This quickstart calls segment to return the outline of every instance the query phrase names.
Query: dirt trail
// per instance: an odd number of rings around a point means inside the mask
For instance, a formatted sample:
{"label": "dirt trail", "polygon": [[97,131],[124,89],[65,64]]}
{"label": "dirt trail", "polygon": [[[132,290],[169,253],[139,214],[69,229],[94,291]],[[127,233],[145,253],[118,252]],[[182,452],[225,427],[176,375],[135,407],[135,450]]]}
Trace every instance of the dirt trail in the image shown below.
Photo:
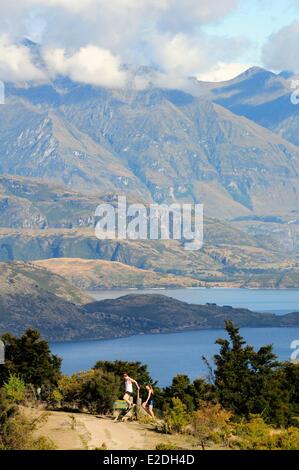
{"label": "dirt trail", "polygon": [[[135,422],[117,422],[105,417],[98,417],[86,414],[78,413],[56,412],[49,412],[47,418],[36,433],[39,436],[46,436],[51,439],[59,450],[71,450],[90,449],[101,448],[104,443],[108,450],[128,450],[133,449],[154,450],[157,444],[161,443],[174,442],[174,438],[169,436],[162,435],[154,431],[151,426],[142,424]],[[26,415],[35,418],[44,413],[42,410],[30,409],[28,408],[24,410]],[[184,448],[187,443],[179,442]]]}

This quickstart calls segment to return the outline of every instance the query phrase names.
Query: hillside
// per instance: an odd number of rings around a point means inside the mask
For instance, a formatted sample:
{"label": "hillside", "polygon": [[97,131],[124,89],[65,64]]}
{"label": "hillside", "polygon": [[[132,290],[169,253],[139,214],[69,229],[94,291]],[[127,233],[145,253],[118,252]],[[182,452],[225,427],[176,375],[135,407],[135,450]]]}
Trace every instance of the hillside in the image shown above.
{"label": "hillside", "polygon": [[89,296],[84,293],[66,280],[64,277],[52,273],[41,267],[28,263],[17,262],[13,263],[6,263],[0,262],[0,298],[5,299],[15,299],[20,303],[20,296],[35,296],[35,293],[39,295],[48,294],[51,296],[57,296],[65,301],[77,304],[84,304],[90,300]]}
{"label": "hillside", "polygon": [[295,105],[291,102],[291,95],[294,90],[291,84],[291,80],[298,80],[298,77],[287,74],[286,78],[283,73],[277,75],[269,71],[258,67],[254,67],[239,76],[229,81],[212,84],[198,83],[197,87],[204,95],[238,115],[243,116],[253,121],[277,134],[296,145],[299,146],[298,128],[299,130],[299,107]]}
{"label": "hillside", "polygon": [[[278,288],[293,288],[299,285],[299,268],[294,265],[292,269],[286,263],[265,265],[264,269],[251,266],[251,260],[247,258],[247,268],[242,269],[241,265],[244,259],[244,253],[242,258],[235,259],[235,268],[229,268],[222,270],[212,269],[196,268],[194,259],[194,271],[189,273],[195,277],[186,276],[175,274],[175,268],[173,274],[161,274],[159,265],[155,266],[156,271],[149,269],[140,269],[133,266],[115,261],[89,259],[59,258],[35,261],[33,263],[63,277],[80,289],[87,290],[118,288],[160,288],[197,287],[227,287]],[[220,259],[221,255],[228,263],[230,250],[222,248],[223,254],[214,248],[210,250],[216,261],[216,255]],[[258,251],[251,251],[252,258],[257,255]],[[238,262],[240,266],[236,267]]]}
{"label": "hillside", "polygon": [[160,286],[161,287],[199,287],[203,284],[197,279],[189,277],[177,276],[169,274],[161,274],[145,269],[140,269],[117,262],[101,260],[90,260],[66,258],[53,259],[36,261],[33,264],[43,267],[49,271],[62,276],[74,285],[83,290],[88,290],[110,288],[148,288]]}
{"label": "hillside", "polygon": [[[248,327],[299,326],[299,312],[279,317],[273,314],[252,312],[248,310],[229,307],[220,307],[214,304],[200,305],[193,305],[178,301],[168,297],[157,295],[130,295],[114,300],[106,300],[98,302],[92,302],[82,295],[59,276],[52,274],[40,267],[19,263],[11,265],[1,263],[0,290],[0,334],[8,331],[18,336],[28,328],[37,328],[47,340],[58,341],[114,338],[139,334],[175,332],[211,328],[223,328],[225,320],[231,319],[239,326]],[[78,305],[83,299],[89,303],[83,305]]]}
{"label": "hillside", "polygon": [[299,322],[299,312],[280,316],[269,313],[259,313],[244,309],[227,306],[220,307],[215,304],[197,305],[189,304],[175,299],[160,295],[136,294],[138,295],[129,295],[115,299],[111,299],[94,302],[85,306],[85,310],[90,313],[94,313],[100,311],[106,314],[112,314],[126,319],[129,325],[132,321],[137,327],[138,323],[143,332],[158,333],[173,331],[191,330],[211,328],[223,328],[225,320],[231,320],[240,327],[251,327],[296,326]]}
{"label": "hillside", "polygon": [[[32,230],[0,229],[0,261],[14,261],[21,260],[26,262],[34,260],[70,258],[76,258],[117,262],[137,268],[153,271],[159,274],[168,274],[198,279],[202,282],[223,284],[228,283],[238,286],[252,286],[279,287],[279,280],[283,272],[298,272],[298,261],[287,253],[283,251],[263,248],[262,244],[270,244],[270,240],[258,241],[228,223],[205,219],[204,245],[201,251],[187,252],[179,241],[120,241],[96,240],[93,229],[84,229],[68,230],[62,229]],[[293,288],[297,285],[295,275]]]}
{"label": "hillside", "polygon": [[0,223],[0,227],[24,229],[36,229],[45,230],[51,228],[64,228],[69,229],[79,227],[92,227],[94,223],[94,219],[93,215],[96,207],[101,201],[100,197],[83,195],[52,183],[41,179],[7,175],[0,175],[0,210],[1,216]]}

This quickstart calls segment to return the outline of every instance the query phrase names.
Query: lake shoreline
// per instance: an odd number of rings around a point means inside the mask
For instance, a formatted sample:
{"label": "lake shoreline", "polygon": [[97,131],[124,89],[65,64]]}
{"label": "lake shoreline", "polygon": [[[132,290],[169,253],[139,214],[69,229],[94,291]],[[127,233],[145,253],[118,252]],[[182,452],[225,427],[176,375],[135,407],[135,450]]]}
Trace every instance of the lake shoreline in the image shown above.
{"label": "lake shoreline", "polygon": [[229,287],[215,286],[210,286],[194,287],[190,286],[178,287],[142,287],[126,287],[120,286],[118,287],[114,286],[109,288],[105,287],[102,288],[98,287],[91,289],[83,290],[87,294],[91,294],[96,292],[117,291],[123,290],[126,291],[132,291],[134,292],[139,291],[141,292],[153,290],[153,291],[160,290],[167,290],[175,291],[183,289],[190,290],[205,290],[209,289],[222,290],[229,290],[234,289],[238,290],[261,291],[299,291],[299,287],[292,287],[288,288],[284,287],[252,287],[240,286],[236,284]]}
{"label": "lake shoreline", "polygon": [[[81,339],[67,340],[63,340],[49,341],[49,344],[74,343],[97,342],[111,341],[115,341],[128,338],[138,338],[146,336],[153,336],[174,335],[178,335],[186,333],[199,332],[208,332],[225,331],[224,325],[223,328],[211,328],[189,329],[167,331],[159,333],[153,333],[149,332],[145,333],[135,334],[119,336],[114,336],[102,338]],[[252,326],[240,327],[240,331],[246,329],[251,330],[260,329],[279,329],[284,330],[290,328],[290,326],[274,326]],[[293,328],[298,328],[297,326]]]}

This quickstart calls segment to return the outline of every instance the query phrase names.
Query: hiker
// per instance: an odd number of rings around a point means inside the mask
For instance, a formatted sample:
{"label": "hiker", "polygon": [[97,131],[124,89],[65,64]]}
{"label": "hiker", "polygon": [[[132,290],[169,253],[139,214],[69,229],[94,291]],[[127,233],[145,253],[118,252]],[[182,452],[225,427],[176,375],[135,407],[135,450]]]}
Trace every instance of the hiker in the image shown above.
{"label": "hiker", "polygon": [[[146,401],[142,404],[142,406],[146,412],[147,410],[148,412],[152,418],[155,418],[154,411],[153,413],[154,399],[154,392],[153,388],[151,384],[147,384],[145,388],[146,388],[148,394],[147,397]],[[149,408],[148,409],[148,410],[145,409]]]}
{"label": "hiker", "polygon": [[129,409],[133,406],[132,405],[131,397],[133,397],[133,384],[134,384],[139,392],[140,388],[136,380],[135,380],[130,377],[129,377],[127,373],[124,373],[123,375],[124,381],[124,385],[125,393],[123,399],[123,400],[127,402]]}

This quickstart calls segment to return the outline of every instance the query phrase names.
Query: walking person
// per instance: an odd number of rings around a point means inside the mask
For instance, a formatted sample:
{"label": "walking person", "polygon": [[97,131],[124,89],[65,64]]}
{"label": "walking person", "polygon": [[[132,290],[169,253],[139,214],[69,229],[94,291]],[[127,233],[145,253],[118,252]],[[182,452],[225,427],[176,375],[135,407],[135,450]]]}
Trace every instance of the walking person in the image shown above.
{"label": "walking person", "polygon": [[124,387],[125,393],[123,399],[123,400],[127,402],[129,409],[131,408],[133,404],[132,401],[134,391],[133,390],[133,384],[135,385],[138,391],[140,390],[139,383],[138,385],[137,381],[130,377],[129,377],[127,373],[124,373],[123,375],[124,383]]}
{"label": "walking person", "polygon": [[151,384],[147,384],[145,388],[146,388],[147,392],[147,397],[146,401],[142,404],[142,406],[149,414],[152,418],[155,418],[154,411],[153,413],[154,401],[154,392],[153,388]]}

